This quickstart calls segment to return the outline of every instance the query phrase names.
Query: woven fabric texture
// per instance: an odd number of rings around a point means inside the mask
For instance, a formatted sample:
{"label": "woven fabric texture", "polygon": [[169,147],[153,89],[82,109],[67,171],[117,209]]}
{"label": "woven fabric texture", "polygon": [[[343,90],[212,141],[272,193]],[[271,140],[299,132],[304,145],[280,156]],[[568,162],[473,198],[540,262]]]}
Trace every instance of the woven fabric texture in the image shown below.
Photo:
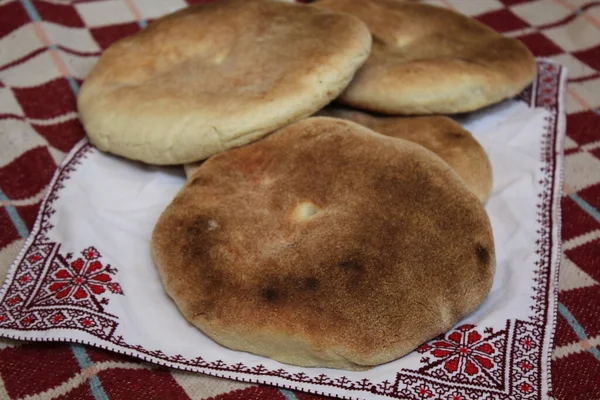
{"label": "woven fabric texture", "polygon": [[[87,71],[102,51],[117,39],[137,31],[159,16],[199,0],[0,0],[0,191],[0,275],[2,279],[27,237],[54,171],[67,152],[84,134],[75,112],[76,93],[84,77],[80,71]],[[600,400],[600,0],[435,0],[427,2],[455,9],[475,18],[508,36],[520,38],[537,57],[547,57],[568,67],[569,78],[567,101],[567,136],[565,146],[565,180],[562,213],[563,256],[561,265],[558,318],[552,362],[553,396],[558,399]],[[89,347],[61,344],[28,344],[0,339],[0,399],[34,398],[39,399],[232,399],[312,399],[316,396],[264,386],[250,385],[186,372],[169,370]]]}

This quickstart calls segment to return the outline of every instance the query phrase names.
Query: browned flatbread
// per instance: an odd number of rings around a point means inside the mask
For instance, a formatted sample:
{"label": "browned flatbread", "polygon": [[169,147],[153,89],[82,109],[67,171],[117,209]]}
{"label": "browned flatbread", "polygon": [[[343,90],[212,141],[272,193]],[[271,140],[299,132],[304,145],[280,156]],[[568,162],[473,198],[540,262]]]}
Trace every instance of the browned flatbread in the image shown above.
{"label": "browned flatbread", "polygon": [[330,102],[342,92],[369,55],[371,44],[371,36],[366,26],[357,18],[312,7],[273,0],[222,0],[187,8],[153,22],[148,28],[115,43],[105,51],[83,85],[78,98],[80,116],[91,142],[101,150],[153,164],[180,164],[202,160],[216,153],[254,141],[275,130],[312,114]]}
{"label": "browned flatbread", "polygon": [[490,28],[471,18],[450,10],[417,2],[394,0],[319,0],[313,6],[333,11],[346,13],[359,17],[367,24],[373,35],[373,47],[371,55],[344,93],[339,98],[340,102],[358,108],[388,114],[448,114],[472,111],[518,94],[531,82],[536,73],[535,59],[526,46],[516,39],[504,37]]}
{"label": "browned flatbread", "polygon": [[186,318],[221,345],[298,365],[357,369],[385,363],[406,354],[425,341],[445,331],[479,305],[490,291],[495,265],[495,252],[490,224],[482,205],[446,163],[425,148],[405,140],[386,137],[350,121],[320,117],[299,121],[255,143],[211,157],[192,176],[158,220],[152,238],[153,255],[166,290]]}
{"label": "browned flatbread", "polygon": [[472,192],[484,203],[488,200],[492,187],[492,167],[486,152],[472,135],[452,119],[444,116],[429,116],[407,117],[379,116],[344,108],[330,106],[320,111],[319,115],[345,119],[358,123],[384,135],[412,141],[435,153],[451,166],[464,181]]}

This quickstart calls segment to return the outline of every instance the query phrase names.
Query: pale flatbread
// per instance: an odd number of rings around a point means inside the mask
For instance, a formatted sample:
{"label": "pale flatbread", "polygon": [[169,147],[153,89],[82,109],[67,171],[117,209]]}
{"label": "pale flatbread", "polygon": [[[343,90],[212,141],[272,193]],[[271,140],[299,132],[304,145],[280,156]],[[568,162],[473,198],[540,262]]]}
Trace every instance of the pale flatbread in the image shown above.
{"label": "pale flatbread", "polygon": [[309,6],[272,0],[223,0],[191,7],[153,22],[147,29],[117,42],[106,50],[83,85],[77,102],[82,121],[92,143],[100,149],[132,159],[154,164],[179,164],[201,160],[219,152],[251,142],[276,129],[314,113],[339,95],[369,55],[372,37],[365,25],[353,16],[334,13]]}
{"label": "pale flatbread", "polygon": [[339,99],[341,103],[371,111],[389,114],[449,114],[473,111],[518,94],[531,82],[536,73],[535,59],[525,45],[516,39],[504,37],[490,28],[473,19],[448,9],[416,2],[396,0],[321,0],[312,4],[323,9],[351,14],[360,18],[367,24],[373,35],[373,50],[371,56]]}
{"label": "pale flatbread", "polygon": [[495,253],[490,223],[481,203],[449,166],[431,152],[414,143],[382,135],[349,121],[321,117],[302,120],[251,144],[211,157],[193,174],[157,222],[152,238],[152,252],[166,290],[185,317],[218,343],[233,349],[246,351],[296,365],[359,369],[391,361],[447,330],[482,302],[490,290],[495,267]]}

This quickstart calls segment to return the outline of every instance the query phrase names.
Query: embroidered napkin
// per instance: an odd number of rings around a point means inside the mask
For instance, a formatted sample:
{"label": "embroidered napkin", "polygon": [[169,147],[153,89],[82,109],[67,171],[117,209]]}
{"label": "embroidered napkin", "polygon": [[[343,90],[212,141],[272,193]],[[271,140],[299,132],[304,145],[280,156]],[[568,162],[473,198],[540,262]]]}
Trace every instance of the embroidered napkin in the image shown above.
{"label": "embroidered napkin", "polygon": [[355,372],[321,368],[305,368],[287,365],[262,357],[221,347],[185,321],[163,289],[151,257],[149,240],[155,221],[185,181],[182,168],[151,167],[101,153],[84,140],[75,147],[55,173],[34,227],[0,291],[0,336],[25,340],[78,342],[138,357],[149,362],[249,382],[257,382],[345,398],[460,399],[542,399],[550,389],[550,353],[555,321],[557,278],[560,249],[560,204],[563,143],[565,123],[563,99],[566,71],[557,65],[540,60],[537,81],[517,99],[510,100],[478,112],[462,116],[459,121],[474,134],[489,154],[494,169],[494,190],[486,208],[492,222],[497,254],[497,271],[491,293],[482,306],[446,334],[429,342],[405,357],[367,371]]}

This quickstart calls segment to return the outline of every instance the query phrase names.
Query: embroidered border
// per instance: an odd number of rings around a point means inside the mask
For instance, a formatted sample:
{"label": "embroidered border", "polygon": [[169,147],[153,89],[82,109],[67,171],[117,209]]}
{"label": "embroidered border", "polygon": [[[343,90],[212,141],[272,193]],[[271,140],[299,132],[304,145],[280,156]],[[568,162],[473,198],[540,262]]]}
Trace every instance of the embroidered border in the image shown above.
{"label": "embroidered border", "polygon": [[[53,262],[58,262],[52,271],[67,263],[67,257],[59,254],[60,245],[50,242],[45,234],[53,227],[49,221],[54,212],[53,206],[64,183],[92,148],[85,142],[58,171],[49,194],[42,204],[41,213],[34,229],[35,235],[19,257],[20,263],[11,278],[9,287],[3,287],[0,305],[0,327],[19,330],[35,330],[39,326],[52,330],[55,326],[35,325],[57,319],[60,327],[83,330],[118,347],[104,346],[94,343],[66,338],[61,340],[87,344],[130,355],[152,362],[182,369],[195,370],[201,369],[206,374],[251,382],[265,382],[255,377],[277,377],[291,382],[327,386],[353,391],[368,392],[396,398],[420,399],[443,395],[452,400],[479,399],[539,398],[541,394],[541,370],[543,343],[548,315],[548,302],[551,268],[553,192],[556,177],[556,152],[558,109],[558,92],[562,68],[543,61],[538,64],[538,76],[535,84],[524,92],[521,99],[549,110],[552,114],[547,119],[542,145],[542,186],[538,206],[539,235],[536,267],[534,316],[528,321],[508,321],[505,329],[496,332],[486,329],[481,333],[476,326],[461,327],[431,342],[421,349],[439,360],[422,359],[423,367],[418,370],[401,370],[390,380],[372,382],[367,379],[353,381],[344,376],[334,379],[325,374],[310,376],[304,373],[291,374],[283,369],[270,370],[262,365],[249,367],[241,363],[229,365],[220,360],[206,361],[202,357],[187,359],[181,355],[168,356],[159,350],[148,350],[141,346],[126,343],[122,336],[114,335],[117,326],[116,317],[105,313],[101,307],[94,312],[92,305],[63,311],[36,309],[25,316],[14,317],[14,312],[20,304],[32,305],[30,295],[46,274]],[[467,335],[467,343],[469,334],[473,335],[473,346],[488,344],[493,348],[481,347],[471,349],[480,357],[464,355],[456,367],[453,356],[468,351],[458,346],[456,332]],[[315,393],[330,394],[301,387],[282,385],[277,385]],[[93,329],[82,325],[86,317],[93,318]],[[13,294],[19,292],[28,294],[10,304]],[[12,313],[2,319],[2,307]],[[41,258],[33,261],[27,259],[36,254]],[[473,367],[466,363],[470,356]],[[228,375],[223,372],[245,375]],[[0,333],[16,339],[21,338]],[[450,346],[452,351],[444,353]],[[9,328],[10,324],[19,328]]]}

